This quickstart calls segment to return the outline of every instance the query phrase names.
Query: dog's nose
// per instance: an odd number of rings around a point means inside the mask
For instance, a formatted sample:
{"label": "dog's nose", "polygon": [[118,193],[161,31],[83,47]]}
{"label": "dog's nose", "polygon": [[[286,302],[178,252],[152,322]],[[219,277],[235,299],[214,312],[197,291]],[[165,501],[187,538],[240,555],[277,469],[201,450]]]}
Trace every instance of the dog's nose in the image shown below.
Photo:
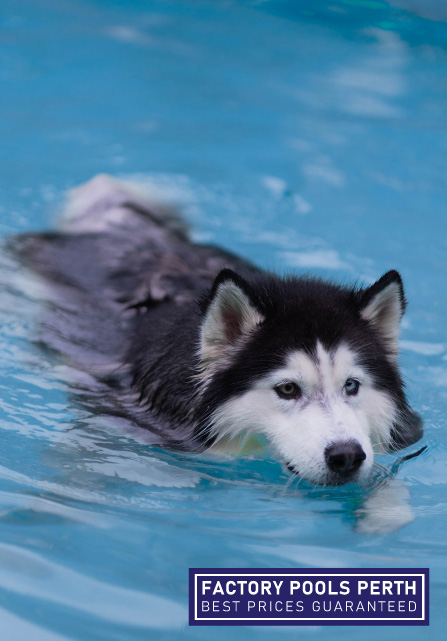
{"label": "dog's nose", "polygon": [[360,445],[357,441],[351,440],[353,441],[337,442],[327,447],[325,451],[325,456],[326,462],[330,470],[339,474],[348,475],[358,470],[362,463],[366,459],[366,455]]}

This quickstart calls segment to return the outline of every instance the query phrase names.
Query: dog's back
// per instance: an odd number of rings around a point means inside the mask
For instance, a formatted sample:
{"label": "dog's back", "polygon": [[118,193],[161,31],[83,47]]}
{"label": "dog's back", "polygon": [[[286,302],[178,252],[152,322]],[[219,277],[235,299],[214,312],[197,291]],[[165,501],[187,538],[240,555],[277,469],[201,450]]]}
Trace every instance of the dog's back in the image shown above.
{"label": "dog's back", "polygon": [[[107,176],[99,176],[70,193],[68,205],[59,225],[60,231],[28,234],[13,238],[11,247],[25,265],[41,276],[47,285],[45,294],[46,310],[39,325],[37,340],[46,347],[56,351],[77,369],[83,370],[103,384],[103,394],[112,390],[113,412],[129,417],[143,427],[148,427],[158,435],[160,443],[172,443],[190,448],[189,427],[182,407],[180,425],[174,434],[159,415],[152,421],[150,409],[139,407],[145,380],[133,385],[141,367],[145,370],[161,364],[165,375],[174,374],[181,361],[181,354],[169,354],[169,346],[159,340],[159,326],[169,322],[175,326],[176,335],[183,335],[182,348],[190,355],[194,352],[196,335],[193,328],[187,327],[189,320],[197,321],[197,300],[200,294],[211,285],[217,273],[224,267],[232,267],[245,272],[253,269],[248,263],[216,247],[192,244],[189,240],[187,228],[174,210],[153,200],[140,189]],[[171,395],[170,404],[175,416],[175,402],[181,398],[180,388],[176,396]],[[184,307],[191,308],[185,320]],[[179,313],[184,319],[176,325]],[[192,384],[190,374],[186,383]]]}
{"label": "dog's back", "polygon": [[[60,223],[60,231],[22,235],[12,241],[13,250],[18,253],[23,263],[42,276],[57,292],[58,302],[62,300],[68,313],[72,313],[81,333],[78,342],[88,348],[117,354],[116,345],[122,341],[123,330],[139,311],[153,310],[172,304],[180,306],[196,301],[200,293],[209,286],[220,269],[227,266],[245,270],[252,269],[248,263],[218,248],[191,244],[186,227],[175,211],[165,205],[158,204],[137,188],[101,175],[71,192],[67,209]],[[52,345],[64,352],[70,350],[70,342],[64,341],[64,349],[53,336]],[[118,331],[119,340],[110,341],[110,332]],[[72,331],[65,338],[71,341],[75,327],[71,323]],[[65,323],[69,318],[59,319]]]}

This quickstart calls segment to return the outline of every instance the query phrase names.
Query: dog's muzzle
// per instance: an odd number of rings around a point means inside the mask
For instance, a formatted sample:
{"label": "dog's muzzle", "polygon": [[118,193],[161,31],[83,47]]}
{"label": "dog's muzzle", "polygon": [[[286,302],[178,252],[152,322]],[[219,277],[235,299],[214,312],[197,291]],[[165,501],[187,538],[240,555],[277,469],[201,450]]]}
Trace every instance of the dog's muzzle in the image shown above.
{"label": "dog's muzzle", "polygon": [[359,443],[353,440],[334,443],[328,446],[324,452],[326,463],[330,471],[342,477],[351,477],[361,466],[366,457],[366,455]]}

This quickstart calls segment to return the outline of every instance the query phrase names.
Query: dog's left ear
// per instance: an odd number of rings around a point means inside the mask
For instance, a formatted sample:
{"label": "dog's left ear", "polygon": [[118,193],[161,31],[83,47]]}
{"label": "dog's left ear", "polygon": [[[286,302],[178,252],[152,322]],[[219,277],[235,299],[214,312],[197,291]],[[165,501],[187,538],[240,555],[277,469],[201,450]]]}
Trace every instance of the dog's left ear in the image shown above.
{"label": "dog's left ear", "polygon": [[400,328],[400,322],[406,307],[406,302],[402,280],[398,272],[393,269],[385,274],[373,285],[367,289],[361,292],[361,314],[362,318],[370,323],[378,333],[390,355],[396,356],[398,351],[398,340]]}
{"label": "dog's left ear", "polygon": [[264,316],[259,302],[246,281],[230,269],[224,269],[219,273],[207,298],[201,330],[200,345],[200,358],[203,365],[207,366],[226,356],[232,348],[237,348],[247,339],[264,320]]}

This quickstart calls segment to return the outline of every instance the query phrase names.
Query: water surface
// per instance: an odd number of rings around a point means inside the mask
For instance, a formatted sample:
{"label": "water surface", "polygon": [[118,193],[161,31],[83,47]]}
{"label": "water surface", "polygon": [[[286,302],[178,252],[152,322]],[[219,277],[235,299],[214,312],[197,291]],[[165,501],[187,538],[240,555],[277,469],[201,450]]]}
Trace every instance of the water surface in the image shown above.
{"label": "water surface", "polygon": [[[66,190],[101,171],[146,182],[163,197],[182,206],[198,240],[216,242],[278,272],[306,271],[348,282],[371,283],[390,267],[401,270],[410,304],[403,325],[401,361],[411,402],[425,420],[424,454],[393,468],[398,455],[380,457],[383,469],[373,489],[385,487],[381,495],[359,488],[328,489],[292,484],[276,460],[230,459],[188,456],[150,447],[140,435],[81,405],[83,390],[91,381],[33,343],[42,289],[6,257],[1,258],[0,403],[0,622],[3,639],[43,640],[209,639],[210,629],[187,627],[187,568],[194,567],[429,567],[432,573],[430,628],[382,628],[382,639],[443,639],[445,634],[446,571],[447,353],[445,276],[447,267],[445,207],[447,192],[447,16],[443,2],[417,0],[381,1],[155,1],[3,0],[0,10],[0,231],[2,236],[52,225]],[[231,628],[232,638],[262,639],[274,635],[314,639],[358,639],[359,628],[252,628]],[[229,638],[229,629],[212,629],[213,639]],[[362,628],[363,639],[374,639],[374,628]]]}

